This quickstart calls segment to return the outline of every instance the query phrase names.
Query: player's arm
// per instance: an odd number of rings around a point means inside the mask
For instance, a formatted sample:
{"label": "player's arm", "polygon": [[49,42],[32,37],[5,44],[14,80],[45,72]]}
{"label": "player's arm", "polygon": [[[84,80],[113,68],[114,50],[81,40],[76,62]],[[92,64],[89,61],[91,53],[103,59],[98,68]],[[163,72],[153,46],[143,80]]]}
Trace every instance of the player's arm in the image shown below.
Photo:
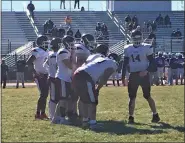
{"label": "player's arm", "polygon": [[157,70],[157,65],[153,56],[153,53],[152,55],[148,55],[147,58],[149,62],[149,65],[147,69],[148,72],[156,72]]}
{"label": "player's arm", "polygon": [[129,57],[124,57],[124,59],[122,67],[122,80],[125,79],[126,72],[128,67],[129,61]]}
{"label": "player's arm", "polygon": [[153,55],[153,48],[151,45],[148,49],[147,54],[147,58],[149,62],[149,65],[147,69],[148,72],[156,72],[157,70],[157,65],[155,59]]}
{"label": "player's arm", "polygon": [[71,55],[66,51],[62,51],[59,53],[59,57],[61,61],[62,63],[63,61],[63,63],[67,68],[72,69],[72,63],[70,57]]}
{"label": "player's arm", "polygon": [[106,69],[102,75],[99,80],[98,85],[96,89],[97,90],[99,91],[103,86],[104,85],[106,84],[109,78],[115,71],[115,69],[111,68],[107,68],[109,69]]}
{"label": "player's arm", "polygon": [[37,73],[36,72],[33,67],[33,63],[36,59],[37,58],[33,55],[31,55],[26,62],[27,66],[28,64],[28,69],[29,71],[33,71],[33,73]]}
{"label": "player's arm", "polygon": [[49,63],[48,58],[50,57],[48,57],[43,64],[43,66],[47,71],[49,68]]}

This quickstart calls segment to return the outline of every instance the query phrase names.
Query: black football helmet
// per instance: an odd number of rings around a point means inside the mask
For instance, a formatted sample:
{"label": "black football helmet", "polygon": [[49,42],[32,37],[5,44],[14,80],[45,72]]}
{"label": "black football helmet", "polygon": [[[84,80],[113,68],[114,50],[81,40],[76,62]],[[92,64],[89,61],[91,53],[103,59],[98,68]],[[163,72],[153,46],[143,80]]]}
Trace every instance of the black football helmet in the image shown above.
{"label": "black football helmet", "polygon": [[73,49],[75,40],[72,36],[66,35],[65,35],[62,40],[63,47],[67,49]]}
{"label": "black football helmet", "polygon": [[37,46],[42,48],[46,50],[48,49],[48,45],[49,45],[47,36],[41,35],[38,37],[37,36],[36,42]]}
{"label": "black football helmet", "polygon": [[158,54],[159,57],[162,57],[163,55],[162,51],[161,53],[160,51]]}
{"label": "black football helmet", "polygon": [[54,50],[58,50],[60,48],[62,41],[60,38],[53,38],[51,41],[50,46],[51,44],[51,49]]}
{"label": "black football helmet", "polygon": [[98,53],[103,54],[101,55],[107,56],[109,51],[109,50],[108,46],[102,44],[98,44],[96,48],[95,47],[95,52]]}
{"label": "black football helmet", "polygon": [[119,62],[119,58],[118,54],[114,53],[110,53],[108,56],[108,58],[109,58],[116,61],[117,62]]}
{"label": "black football helmet", "polygon": [[142,35],[141,31],[137,30],[133,30],[131,33],[132,42],[134,46],[139,46],[141,44],[142,40]]}
{"label": "black football helmet", "polygon": [[95,48],[96,44],[95,43],[95,39],[93,35],[89,34],[83,34],[81,38],[82,43],[91,51]]}

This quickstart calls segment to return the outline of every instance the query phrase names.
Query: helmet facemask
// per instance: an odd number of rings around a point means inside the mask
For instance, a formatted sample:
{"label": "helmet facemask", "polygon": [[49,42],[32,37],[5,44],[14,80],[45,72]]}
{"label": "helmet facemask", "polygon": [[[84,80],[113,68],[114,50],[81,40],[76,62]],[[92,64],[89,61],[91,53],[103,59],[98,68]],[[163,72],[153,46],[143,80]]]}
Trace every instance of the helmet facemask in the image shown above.
{"label": "helmet facemask", "polygon": [[141,44],[142,40],[142,37],[138,35],[139,36],[136,36],[132,39],[133,45],[137,47]]}

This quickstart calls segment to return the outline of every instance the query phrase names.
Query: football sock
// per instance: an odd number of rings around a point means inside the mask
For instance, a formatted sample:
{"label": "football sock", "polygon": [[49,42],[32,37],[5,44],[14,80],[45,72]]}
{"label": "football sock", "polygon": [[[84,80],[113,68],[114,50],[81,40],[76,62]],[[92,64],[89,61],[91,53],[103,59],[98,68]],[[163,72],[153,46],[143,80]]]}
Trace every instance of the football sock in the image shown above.
{"label": "football sock", "polygon": [[86,122],[90,120],[87,118],[83,118],[83,122]]}
{"label": "football sock", "polygon": [[37,111],[36,114],[39,115],[40,115],[40,111]]}
{"label": "football sock", "polygon": [[152,114],[155,115],[158,113],[156,112],[154,113]]}
{"label": "football sock", "polygon": [[96,124],[96,120],[90,120],[90,122],[88,123],[92,124]]}
{"label": "football sock", "polygon": [[41,112],[41,115],[45,114],[45,112]]}

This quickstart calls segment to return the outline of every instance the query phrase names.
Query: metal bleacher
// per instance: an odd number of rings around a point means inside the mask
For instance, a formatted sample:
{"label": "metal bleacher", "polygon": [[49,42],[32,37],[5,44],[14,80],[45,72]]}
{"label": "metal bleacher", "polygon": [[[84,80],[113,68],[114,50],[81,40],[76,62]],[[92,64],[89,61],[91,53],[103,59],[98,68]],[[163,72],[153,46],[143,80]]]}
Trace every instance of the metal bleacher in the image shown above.
{"label": "metal bleacher", "polygon": [[[170,18],[172,24],[171,28],[162,27],[158,27],[156,33],[155,31],[156,36],[156,40],[159,50],[160,48],[165,49],[165,46],[168,46],[168,48],[166,48],[166,51],[173,51],[169,48],[172,46],[173,46],[174,52],[181,51],[179,52],[184,51],[182,47],[183,45],[183,40],[177,40],[170,45],[171,39],[171,34],[173,30],[177,31],[177,28],[179,28],[182,34],[183,37],[184,35],[184,12],[182,11],[176,11],[162,12],[156,11],[158,12],[136,12],[132,11],[134,12],[114,12],[120,23],[124,26],[124,20],[127,15],[130,15],[132,18],[135,14],[138,18],[139,24],[142,28],[144,22],[148,22],[148,20],[153,21],[154,21],[159,14],[160,12],[163,17],[164,17],[168,14]],[[144,38],[150,34],[147,32],[143,32]],[[180,49],[179,47],[180,45]]]}
{"label": "metal bleacher", "polygon": [[1,32],[2,36],[2,43],[1,54],[7,54],[9,52],[8,49],[8,41],[7,43],[8,39],[11,43],[11,50],[13,50],[19,47],[28,42],[27,38],[26,38],[25,34],[20,26],[20,25],[15,15],[15,12],[2,12],[2,34]]}

